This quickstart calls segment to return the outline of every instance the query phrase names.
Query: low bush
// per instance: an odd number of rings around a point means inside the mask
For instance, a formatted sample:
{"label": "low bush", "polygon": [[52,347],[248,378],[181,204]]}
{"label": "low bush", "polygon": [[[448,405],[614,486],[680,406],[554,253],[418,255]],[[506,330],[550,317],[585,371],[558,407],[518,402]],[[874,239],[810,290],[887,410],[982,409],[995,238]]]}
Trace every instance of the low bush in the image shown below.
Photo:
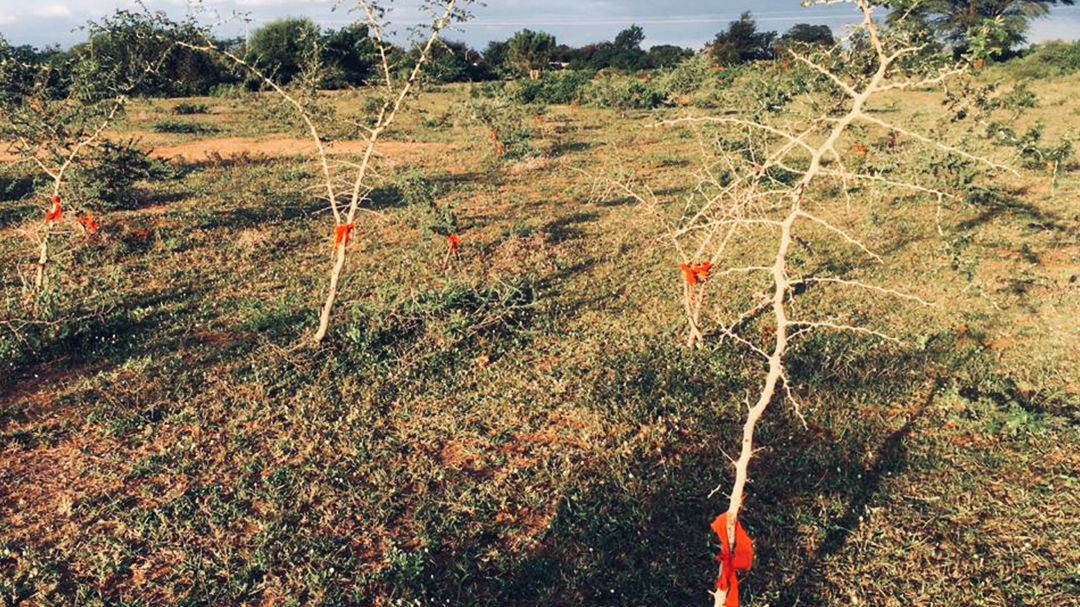
{"label": "low bush", "polygon": [[1020,79],[1041,79],[1072,74],[1080,71],[1080,41],[1068,42],[1058,40],[1047,42],[1032,46],[1028,51],[1021,56],[1001,64],[1001,68],[1013,78]]}
{"label": "low bush", "polygon": [[591,106],[621,109],[651,109],[664,104],[665,96],[649,84],[630,77],[606,76],[591,81],[581,91],[581,101]]}
{"label": "low bush", "polygon": [[179,115],[207,114],[210,112],[209,108],[206,104],[188,103],[180,103],[173,108],[173,113]]}
{"label": "low bush", "polygon": [[577,101],[580,91],[593,79],[589,73],[580,71],[570,71],[566,72],[547,72],[540,80],[521,80],[507,91],[511,99],[520,103],[530,104],[534,103],[551,104],[569,104]]}
{"label": "low bush", "polygon": [[24,170],[16,170],[20,168],[14,165],[0,165],[0,200],[8,201],[21,199],[32,193],[35,189],[35,179],[33,174]]}
{"label": "low bush", "polygon": [[166,120],[154,123],[152,128],[156,132],[160,133],[183,134],[207,134],[219,132],[217,128],[213,126],[197,123]]}
{"label": "low bush", "polygon": [[243,97],[246,93],[245,87],[241,84],[229,83],[215,84],[208,90],[208,95],[215,98],[236,99]]}
{"label": "low bush", "polygon": [[405,205],[413,207],[428,207],[434,205],[437,192],[435,185],[418,170],[411,170],[397,178],[394,185]]}
{"label": "low bush", "polygon": [[167,177],[172,173],[162,161],[150,158],[139,146],[137,140],[113,142],[107,141],[93,151],[71,174],[71,188],[77,198],[85,205],[98,210],[130,208],[136,203],[135,184],[140,181]]}
{"label": "low bush", "polygon": [[683,97],[695,96],[707,91],[709,85],[716,82],[715,74],[711,71],[709,58],[703,53],[699,53],[681,62],[673,68],[661,73],[657,78],[654,85],[657,91],[665,96],[669,102],[676,103]]}
{"label": "low bush", "polygon": [[478,100],[470,102],[466,109],[468,121],[484,127],[499,156],[508,159],[517,159],[537,155],[537,151],[532,143],[537,136],[536,131],[528,125],[529,112],[520,104],[504,99]]}

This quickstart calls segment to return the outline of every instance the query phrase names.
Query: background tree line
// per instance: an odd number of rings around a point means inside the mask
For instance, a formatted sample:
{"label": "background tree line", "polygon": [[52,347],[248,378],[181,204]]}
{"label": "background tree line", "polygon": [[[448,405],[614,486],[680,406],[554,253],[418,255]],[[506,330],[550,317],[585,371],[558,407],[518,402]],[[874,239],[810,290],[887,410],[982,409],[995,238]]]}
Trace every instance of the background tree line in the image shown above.
{"label": "background tree line", "polygon": [[[641,46],[646,38],[642,27],[633,24],[609,40],[576,47],[559,43],[551,33],[523,29],[506,40],[491,41],[481,52],[460,41],[446,41],[431,56],[430,77],[438,82],[467,82],[519,78],[554,68],[594,73],[603,70],[633,71],[672,68],[698,51],[674,45]],[[378,59],[368,28],[360,24],[338,29],[323,29],[307,18],[286,18],[262,25],[247,38],[218,39],[214,44],[239,56],[287,85],[307,70],[318,70],[311,81],[328,90],[362,85],[373,78]],[[1023,42],[1030,19],[1045,15],[1054,4],[1073,5],[1071,0],[880,0],[894,14],[909,14],[916,19],[941,47],[964,53],[969,31],[991,21],[999,30],[997,54],[1015,54]],[[785,54],[787,50],[834,44],[836,40],[829,26],[799,23],[784,33],[761,30],[749,11],[720,31],[703,49],[714,65],[727,66],[774,59]],[[211,94],[222,87],[239,86],[255,88],[260,84],[224,62],[198,51],[175,47],[156,77],[142,83],[140,93],[149,95],[182,96]],[[0,35],[0,59],[31,65],[48,64],[60,82],[65,66],[91,46],[104,64],[124,56],[123,43],[100,39],[79,44],[69,50],[8,45]],[[404,66],[418,51],[396,46],[391,49],[391,64]]]}

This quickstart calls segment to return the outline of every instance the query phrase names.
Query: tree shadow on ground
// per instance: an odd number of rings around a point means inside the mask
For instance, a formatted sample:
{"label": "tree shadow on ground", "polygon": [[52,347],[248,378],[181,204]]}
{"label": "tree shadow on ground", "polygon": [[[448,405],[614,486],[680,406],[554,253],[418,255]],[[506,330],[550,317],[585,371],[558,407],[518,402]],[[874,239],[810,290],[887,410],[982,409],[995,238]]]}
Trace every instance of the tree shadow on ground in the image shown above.
{"label": "tree shadow on ground", "polygon": [[551,156],[556,157],[574,153],[588,151],[594,146],[591,142],[575,141],[573,142],[562,142],[554,144],[549,152]]}
{"label": "tree shadow on ground", "polygon": [[[328,206],[326,202],[312,198],[305,198],[301,200],[294,200],[281,204],[272,204],[256,207],[238,207],[218,211],[208,215],[197,215],[198,222],[193,222],[189,229],[220,229],[237,230],[264,227],[270,222],[277,224],[302,219],[314,218]],[[325,221],[332,225],[332,219],[327,212]]]}
{"label": "tree shadow on ground", "polygon": [[[43,365],[48,365],[51,370],[76,369],[91,363],[98,364],[121,361],[153,349],[158,350],[168,335],[162,328],[176,325],[175,318],[179,311],[169,305],[185,299],[186,304],[182,309],[191,309],[200,298],[202,291],[180,290],[172,292],[158,292],[131,298],[117,307],[104,312],[85,314],[76,311],[69,315],[69,319],[56,323],[40,323],[33,326],[59,327],[57,331],[33,336],[36,345],[27,351],[8,367],[5,377],[10,381],[17,382]],[[144,310],[155,310],[148,314]]]}
{"label": "tree shadow on ground", "polygon": [[[4,229],[15,225],[29,219],[38,219],[43,217],[44,211],[40,211],[41,215],[38,215],[37,210],[32,203],[25,201],[11,201],[9,202],[0,202],[0,229]],[[42,204],[40,206],[43,210],[46,205]]]}
{"label": "tree shadow on ground", "polygon": [[592,222],[600,217],[599,213],[591,212],[579,212],[563,216],[544,225],[541,230],[547,235],[547,241],[551,244],[558,244],[570,240],[583,238],[586,233],[579,225]]}
{"label": "tree shadow on ground", "polygon": [[[491,536],[456,544],[436,555],[415,588],[423,596],[455,597],[464,605],[684,605],[704,602],[718,572],[713,557],[718,547],[708,524],[727,504],[722,492],[732,480],[725,453],[736,453],[746,391],[757,384],[745,382],[747,369],[731,353],[703,354],[653,345],[633,351],[612,349],[588,394],[578,401],[595,408],[615,427],[628,427],[630,436],[645,428],[667,428],[659,439],[638,444],[637,437],[626,436],[624,451],[603,454],[583,467],[589,470],[559,493],[554,512],[538,546],[493,562]],[[867,505],[879,495],[883,475],[901,473],[906,465],[904,441],[930,401],[924,399],[900,430],[893,430],[878,416],[825,413],[808,432],[783,401],[772,403],[757,436],[758,453],[744,509],[744,523],[755,542],[757,567],[744,577],[745,597],[782,595],[787,602],[814,598],[792,592],[787,572],[799,570],[804,577],[827,555],[842,549]],[[864,368],[902,368],[903,372],[879,374],[870,385],[858,385],[826,369],[814,383],[837,386],[831,394],[816,394],[816,399],[850,404],[852,391],[900,404],[923,400],[906,373],[926,362],[918,356],[870,349],[854,357]],[[797,551],[799,524],[820,501],[844,502],[847,511],[830,525],[828,536],[817,552],[808,556]],[[805,359],[835,351],[838,343],[826,340],[802,355]],[[868,445],[875,445],[876,458],[868,465],[863,461]],[[713,403],[728,403],[719,413]],[[721,492],[709,497],[718,484]]]}
{"label": "tree shadow on ground", "polygon": [[1075,232],[1076,227],[1065,223],[1057,216],[1022,200],[1013,193],[1003,190],[990,188],[970,193],[966,202],[979,210],[979,214],[960,223],[957,227],[962,230],[969,230],[988,223],[1001,216],[1015,217],[1027,221],[1027,227],[1038,229],[1070,233]]}
{"label": "tree shadow on ground", "polygon": [[942,382],[938,380],[923,402],[907,419],[903,426],[889,434],[880,445],[871,463],[862,477],[863,481],[853,492],[847,504],[844,514],[830,523],[831,529],[817,548],[800,569],[792,581],[784,586],[774,604],[780,606],[792,606],[802,604],[819,604],[822,599],[815,596],[813,580],[821,578],[819,570],[821,565],[827,558],[843,549],[849,538],[859,530],[868,507],[881,491],[882,480],[889,474],[901,469],[905,454],[904,443],[932,403]]}

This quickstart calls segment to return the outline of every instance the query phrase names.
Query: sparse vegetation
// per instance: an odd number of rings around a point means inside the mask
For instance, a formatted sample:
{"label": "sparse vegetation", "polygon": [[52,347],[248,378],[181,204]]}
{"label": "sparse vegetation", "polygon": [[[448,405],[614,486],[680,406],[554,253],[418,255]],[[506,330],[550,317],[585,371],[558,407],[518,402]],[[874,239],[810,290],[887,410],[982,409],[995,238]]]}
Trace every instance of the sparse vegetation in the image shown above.
{"label": "sparse vegetation", "polygon": [[[385,82],[349,49],[377,50],[376,27],[317,32],[320,45],[336,34],[334,56],[310,53],[281,92],[235,67],[229,44],[157,20],[149,30],[183,41],[183,62],[207,61],[228,77],[214,96],[163,100],[168,68],[124,104],[63,173],[64,215],[50,227],[49,282],[33,290],[34,250],[54,184],[53,156],[9,149],[0,172],[0,378],[0,596],[11,605],[509,605],[688,605],[710,601],[719,545],[708,524],[729,506],[748,408],[762,394],[764,358],[785,337],[778,391],[757,425],[737,517],[753,542],[755,564],[738,575],[741,605],[1073,605],[1080,588],[1075,522],[1080,518],[1080,324],[1080,168],[1075,155],[1080,109],[1066,45],[1042,45],[1012,59],[954,54],[915,29],[884,30],[886,48],[921,47],[916,61],[900,56],[884,80],[873,77],[882,55],[858,30],[835,50],[818,29],[768,41],[775,58],[718,69],[708,53],[646,52],[634,27],[583,55],[552,40],[548,60],[571,65],[504,82],[422,83],[390,124],[378,117],[394,100]],[[65,127],[63,141],[83,141],[116,106],[111,92],[81,112],[58,113],[73,90],[65,56],[0,46],[9,106]],[[335,227],[354,221],[333,318],[317,346],[315,306],[324,301]],[[828,134],[851,115],[852,97],[873,87],[873,98],[828,147]],[[777,226],[798,210],[777,281]],[[432,81],[456,80],[456,51],[442,55]],[[9,148],[21,113],[4,113],[1,140]],[[387,47],[390,66],[408,65],[417,51]],[[495,43],[479,68],[505,74]]]}

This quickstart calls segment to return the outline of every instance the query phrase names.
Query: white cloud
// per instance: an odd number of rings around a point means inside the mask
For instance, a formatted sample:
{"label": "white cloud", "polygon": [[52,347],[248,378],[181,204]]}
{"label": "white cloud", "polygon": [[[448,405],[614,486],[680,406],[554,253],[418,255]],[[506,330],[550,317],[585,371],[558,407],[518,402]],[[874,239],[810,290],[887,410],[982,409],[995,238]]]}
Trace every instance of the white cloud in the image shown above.
{"label": "white cloud", "polygon": [[70,17],[74,14],[68,6],[61,4],[52,4],[34,10],[31,14],[35,17],[44,18],[65,18]]}
{"label": "white cloud", "polygon": [[[235,5],[239,7],[251,8],[270,7],[287,6],[296,4],[294,0],[235,0]],[[325,4],[328,0],[308,0],[307,4]]]}

